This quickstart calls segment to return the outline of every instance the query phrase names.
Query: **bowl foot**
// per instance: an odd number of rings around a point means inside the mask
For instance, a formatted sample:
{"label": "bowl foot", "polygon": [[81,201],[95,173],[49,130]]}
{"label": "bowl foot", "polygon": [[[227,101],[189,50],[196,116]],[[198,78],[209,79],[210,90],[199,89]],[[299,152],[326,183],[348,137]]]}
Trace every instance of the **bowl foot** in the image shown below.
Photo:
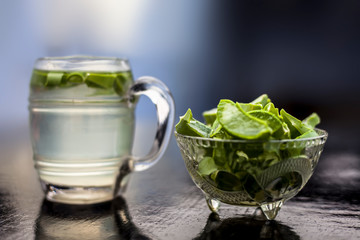
{"label": "bowl foot", "polygon": [[218,213],[218,210],[220,206],[220,201],[219,201],[216,199],[212,198],[207,195],[205,195],[206,201],[209,208],[212,212],[217,213]]}
{"label": "bowl foot", "polygon": [[267,203],[262,204],[260,207],[263,213],[266,217],[269,220],[273,220],[275,219],[283,204],[284,200],[280,200],[278,201]]}

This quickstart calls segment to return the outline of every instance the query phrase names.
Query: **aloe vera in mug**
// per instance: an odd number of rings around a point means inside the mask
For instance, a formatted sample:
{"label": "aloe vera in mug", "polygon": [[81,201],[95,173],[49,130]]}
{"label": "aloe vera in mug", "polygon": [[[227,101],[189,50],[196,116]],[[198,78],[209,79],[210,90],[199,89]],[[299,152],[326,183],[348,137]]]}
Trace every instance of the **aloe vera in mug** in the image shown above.
{"label": "aloe vera in mug", "polygon": [[[130,67],[127,61],[121,59],[81,57],[68,57],[66,58],[49,58],[39,59],[36,63],[32,75],[30,87],[30,129],[35,167],[48,198],[55,201],[71,203],[93,203],[111,199],[114,190],[119,169],[123,163],[131,158],[134,130],[134,113],[137,96],[129,96],[129,90],[134,83]],[[62,195],[58,192],[66,192]]]}

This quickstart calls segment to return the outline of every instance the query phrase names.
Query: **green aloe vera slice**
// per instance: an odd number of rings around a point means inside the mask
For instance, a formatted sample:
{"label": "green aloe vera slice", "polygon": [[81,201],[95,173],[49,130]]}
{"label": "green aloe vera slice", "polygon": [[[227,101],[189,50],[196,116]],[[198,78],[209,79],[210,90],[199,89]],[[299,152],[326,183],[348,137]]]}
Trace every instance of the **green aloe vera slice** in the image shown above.
{"label": "green aloe vera slice", "polygon": [[290,130],[288,126],[285,122],[282,122],[282,124],[280,128],[275,132],[271,135],[276,139],[289,139],[291,138],[291,134]]}
{"label": "green aloe vera slice", "polygon": [[233,102],[229,100],[221,100],[218,106],[218,110],[217,115],[219,121],[225,130],[230,134],[236,137],[244,139],[257,139],[263,137],[268,136],[271,130],[264,121],[258,119],[250,115],[242,110],[240,106],[238,106]]}
{"label": "green aloe vera slice", "polygon": [[60,84],[64,75],[64,73],[60,72],[49,72],[47,75],[46,81],[45,81],[44,85],[47,86],[52,87],[50,86],[55,86]]}
{"label": "green aloe vera slice", "polygon": [[301,121],[288,113],[283,109],[280,112],[281,116],[282,116],[284,121],[288,126],[290,130],[291,138],[293,138],[293,139],[311,130],[311,128],[310,128]]}
{"label": "green aloe vera slice", "polygon": [[272,138],[273,137],[276,139],[291,139],[290,130],[288,126],[284,121],[283,123],[283,117],[280,115],[278,107],[277,109],[272,102],[268,102],[270,103],[266,104],[263,110],[264,110],[273,114],[281,121],[281,127],[276,131],[272,134]]}
{"label": "green aloe vera slice", "polygon": [[213,124],[215,121],[216,120],[217,108],[213,108],[213,109],[202,112],[204,113],[202,114],[206,124],[210,125],[214,125]]}
{"label": "green aloe vera slice", "polygon": [[297,139],[301,139],[308,138],[317,137],[318,135],[315,130],[312,129],[307,132],[295,138]]}
{"label": "green aloe vera slice", "polygon": [[122,95],[125,94],[125,93],[127,89],[127,80],[124,76],[120,75],[119,75],[115,78],[114,83],[114,85],[113,86],[115,91],[118,95]]}
{"label": "green aloe vera slice", "polygon": [[201,161],[198,166],[198,172],[202,175],[209,175],[215,171],[217,171],[219,168],[216,164],[213,158],[209,157],[204,157]]}
{"label": "green aloe vera slice", "polygon": [[208,137],[211,131],[210,127],[194,119],[192,113],[190,109],[189,108],[185,114],[186,115],[181,116],[180,119],[179,123],[175,126],[177,132],[183,135],[195,136],[204,137]]}
{"label": "green aloe vera slice", "polygon": [[246,112],[252,111],[255,110],[261,110],[262,108],[262,106],[259,102],[259,104],[243,103],[238,103],[238,107],[239,105],[242,109],[243,110]]}
{"label": "green aloe vera slice", "polygon": [[272,102],[271,101],[268,96],[267,94],[263,94],[261,95],[257,98],[251,102],[249,103],[252,104],[261,104],[263,108],[264,106],[265,108],[266,104],[270,103],[268,102]]}
{"label": "green aloe vera slice", "polygon": [[320,117],[315,113],[313,113],[310,115],[301,122],[311,128],[316,128],[314,127],[320,123]]}
{"label": "green aloe vera slice", "polygon": [[212,126],[210,134],[210,137],[213,137],[220,133],[220,132],[222,128],[222,127],[219,121],[217,120],[219,119],[215,119],[215,120]]}
{"label": "green aloe vera slice", "polygon": [[81,72],[73,72],[67,75],[67,81],[73,83],[83,83],[85,78],[85,74]]}
{"label": "green aloe vera slice", "polygon": [[273,113],[262,110],[256,110],[248,112],[250,115],[266,122],[269,127],[270,127],[272,131],[270,132],[274,133],[275,132],[282,127],[282,123],[280,119],[275,115]]}
{"label": "green aloe vera slice", "polygon": [[280,119],[282,119],[282,118],[279,112],[279,109],[275,107],[273,103],[272,102],[268,102],[270,103],[266,104],[263,110],[270,112],[274,114]]}
{"label": "green aloe vera slice", "polygon": [[85,80],[85,84],[86,83],[88,87],[99,88],[107,89],[112,88],[116,77],[114,74],[114,76],[106,74],[107,75],[103,74],[91,73],[93,74],[88,74],[88,75]]}

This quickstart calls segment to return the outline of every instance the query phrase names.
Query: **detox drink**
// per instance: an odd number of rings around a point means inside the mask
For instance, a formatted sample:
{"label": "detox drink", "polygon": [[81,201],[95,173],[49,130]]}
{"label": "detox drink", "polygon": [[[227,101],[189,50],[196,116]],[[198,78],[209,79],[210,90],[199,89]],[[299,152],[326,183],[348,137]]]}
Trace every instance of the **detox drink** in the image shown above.
{"label": "detox drink", "polygon": [[123,161],[130,157],[134,131],[134,107],[130,106],[125,92],[133,82],[131,71],[127,69],[117,68],[115,72],[93,71],[69,71],[33,69],[30,87],[31,88],[29,109],[30,115],[30,129],[33,148],[33,155],[35,166],[43,185],[62,188],[104,188],[110,191],[115,183],[116,176]]}
{"label": "detox drink", "polygon": [[[48,57],[38,59],[35,63],[30,83],[29,111],[30,123],[30,129],[34,163],[47,200],[70,204],[92,204],[111,200],[126,189],[130,173],[134,171],[143,171],[154,165],[162,156],[169,142],[174,120],[174,101],[169,90],[163,82],[151,76],[143,76],[134,81],[129,63],[126,59],[107,57],[79,56],[69,56],[67,57]],[[133,156],[131,152],[134,135],[134,113],[137,101],[141,95],[148,97],[156,107],[157,124],[156,133],[149,153],[144,156]]]}

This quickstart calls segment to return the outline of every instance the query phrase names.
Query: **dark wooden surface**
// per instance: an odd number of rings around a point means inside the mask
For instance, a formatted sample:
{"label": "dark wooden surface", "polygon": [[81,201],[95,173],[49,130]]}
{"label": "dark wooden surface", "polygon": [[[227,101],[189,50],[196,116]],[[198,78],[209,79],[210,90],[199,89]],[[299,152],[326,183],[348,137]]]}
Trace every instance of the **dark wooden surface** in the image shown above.
{"label": "dark wooden surface", "polygon": [[195,187],[186,171],[179,151],[173,138],[165,155],[156,166],[146,171],[132,174],[129,187],[124,195],[111,202],[89,206],[70,206],[52,203],[45,200],[33,166],[30,145],[26,128],[18,128],[14,130],[2,130],[0,137],[0,239],[170,239],[316,239],[347,239],[360,239],[360,155],[354,151],[333,151],[326,146],[314,175],[302,191],[294,198],[286,202],[275,221],[265,221],[258,217],[254,208],[223,206],[219,215],[210,214],[200,190]]}

